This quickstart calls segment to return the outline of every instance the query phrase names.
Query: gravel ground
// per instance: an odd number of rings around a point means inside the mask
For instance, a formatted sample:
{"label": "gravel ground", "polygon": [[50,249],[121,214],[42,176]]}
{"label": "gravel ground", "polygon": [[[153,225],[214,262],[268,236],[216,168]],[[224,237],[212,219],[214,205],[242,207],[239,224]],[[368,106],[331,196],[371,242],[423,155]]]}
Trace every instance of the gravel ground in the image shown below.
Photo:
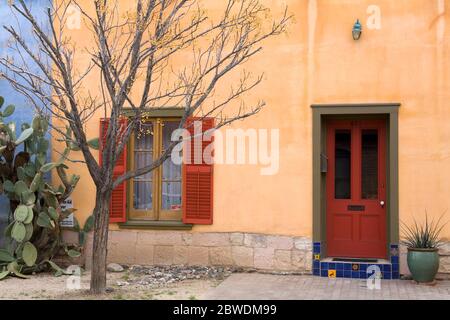
{"label": "gravel ground", "polygon": [[[169,300],[173,299],[188,300],[200,299],[210,289],[215,287],[234,272],[239,271],[231,268],[191,267],[164,267],[124,266],[124,272],[108,272],[107,279],[108,290],[106,294],[99,296],[93,296],[88,293],[90,273],[86,271],[79,279],[67,276],[56,277],[51,274],[41,274],[33,276],[28,279],[9,278],[0,282],[0,299],[18,299],[22,300],[37,299],[55,299],[62,300],[73,299],[77,300],[92,299],[112,299],[116,300],[133,299],[158,300]],[[79,282],[79,289],[75,290],[69,287]]]}

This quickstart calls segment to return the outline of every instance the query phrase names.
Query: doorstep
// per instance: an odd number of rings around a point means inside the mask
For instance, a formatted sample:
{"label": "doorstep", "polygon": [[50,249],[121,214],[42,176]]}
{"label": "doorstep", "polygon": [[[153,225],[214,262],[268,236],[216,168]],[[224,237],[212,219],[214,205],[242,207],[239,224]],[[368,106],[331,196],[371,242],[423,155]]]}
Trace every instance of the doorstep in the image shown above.
{"label": "doorstep", "polygon": [[382,259],[376,259],[376,261],[366,262],[361,262],[365,259],[359,259],[361,261],[357,262],[352,259],[345,261],[335,261],[333,257],[321,258],[320,249],[320,243],[314,243],[313,271],[313,275],[323,277],[336,278],[366,279],[373,275],[378,270],[382,279],[389,280],[400,279],[398,249],[398,245],[395,244],[391,245],[391,255],[390,260]]}

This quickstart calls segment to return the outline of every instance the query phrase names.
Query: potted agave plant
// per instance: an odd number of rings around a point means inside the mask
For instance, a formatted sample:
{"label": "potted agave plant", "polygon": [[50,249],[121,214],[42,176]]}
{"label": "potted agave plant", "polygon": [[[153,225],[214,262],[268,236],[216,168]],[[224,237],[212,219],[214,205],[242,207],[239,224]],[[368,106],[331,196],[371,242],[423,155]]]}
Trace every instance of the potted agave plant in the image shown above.
{"label": "potted agave plant", "polygon": [[408,266],[414,280],[419,283],[431,283],[434,281],[439,268],[439,255],[438,251],[442,241],[440,237],[440,234],[445,225],[442,222],[442,216],[434,222],[434,218],[430,223],[427,213],[425,217],[425,222],[420,224],[414,219],[413,224],[410,226],[402,224],[403,237],[402,244],[406,246],[408,250],[407,259]]}

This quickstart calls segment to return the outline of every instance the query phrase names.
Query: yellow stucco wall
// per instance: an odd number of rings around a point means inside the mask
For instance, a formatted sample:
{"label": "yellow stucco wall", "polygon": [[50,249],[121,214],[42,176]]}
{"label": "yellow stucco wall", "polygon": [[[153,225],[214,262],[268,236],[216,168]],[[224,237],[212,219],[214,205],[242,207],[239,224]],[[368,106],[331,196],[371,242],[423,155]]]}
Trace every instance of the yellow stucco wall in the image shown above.
{"label": "yellow stucco wall", "polygon": [[[399,115],[400,219],[408,222],[412,216],[421,217],[427,209],[430,216],[437,216],[450,207],[450,127],[449,123],[450,77],[450,0],[376,0],[381,12],[381,30],[371,30],[367,27],[368,7],[375,1],[363,0],[264,0],[276,17],[283,2],[296,17],[287,34],[266,42],[262,53],[245,66],[254,73],[265,72],[264,81],[247,99],[261,98],[267,102],[265,109],[255,117],[233,124],[234,128],[255,128],[280,129],[280,170],[276,176],[260,176],[260,167],[247,165],[216,165],[214,180],[214,224],[210,226],[195,226],[193,231],[233,231],[312,236],[312,112],[310,107],[311,103],[355,103],[398,102],[402,104]],[[79,219],[83,221],[92,211],[95,198],[94,186],[84,165],[71,164],[71,170],[83,176],[73,196]],[[360,41],[354,41],[351,36],[352,25],[358,17],[362,21],[364,31]],[[71,31],[70,35],[78,41],[78,49],[89,43],[85,29]],[[220,1],[202,0],[203,5],[214,14],[220,12]],[[98,136],[98,121],[94,118],[86,127],[91,137]],[[79,49],[77,61],[81,65],[87,63],[89,57]],[[88,85],[91,89],[98,86],[98,75],[93,75]],[[450,224],[443,232],[450,239]]]}

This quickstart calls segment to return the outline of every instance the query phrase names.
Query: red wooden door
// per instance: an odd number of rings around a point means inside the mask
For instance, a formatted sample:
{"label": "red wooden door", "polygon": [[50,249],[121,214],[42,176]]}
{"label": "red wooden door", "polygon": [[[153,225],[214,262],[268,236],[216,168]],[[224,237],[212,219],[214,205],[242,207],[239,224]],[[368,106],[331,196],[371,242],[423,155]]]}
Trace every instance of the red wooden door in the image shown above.
{"label": "red wooden door", "polygon": [[329,121],[327,125],[327,151],[329,164],[326,181],[327,197],[327,241],[328,255],[332,257],[373,258],[383,258],[387,257],[386,236],[386,125],[384,120],[363,120],[359,121]]}

